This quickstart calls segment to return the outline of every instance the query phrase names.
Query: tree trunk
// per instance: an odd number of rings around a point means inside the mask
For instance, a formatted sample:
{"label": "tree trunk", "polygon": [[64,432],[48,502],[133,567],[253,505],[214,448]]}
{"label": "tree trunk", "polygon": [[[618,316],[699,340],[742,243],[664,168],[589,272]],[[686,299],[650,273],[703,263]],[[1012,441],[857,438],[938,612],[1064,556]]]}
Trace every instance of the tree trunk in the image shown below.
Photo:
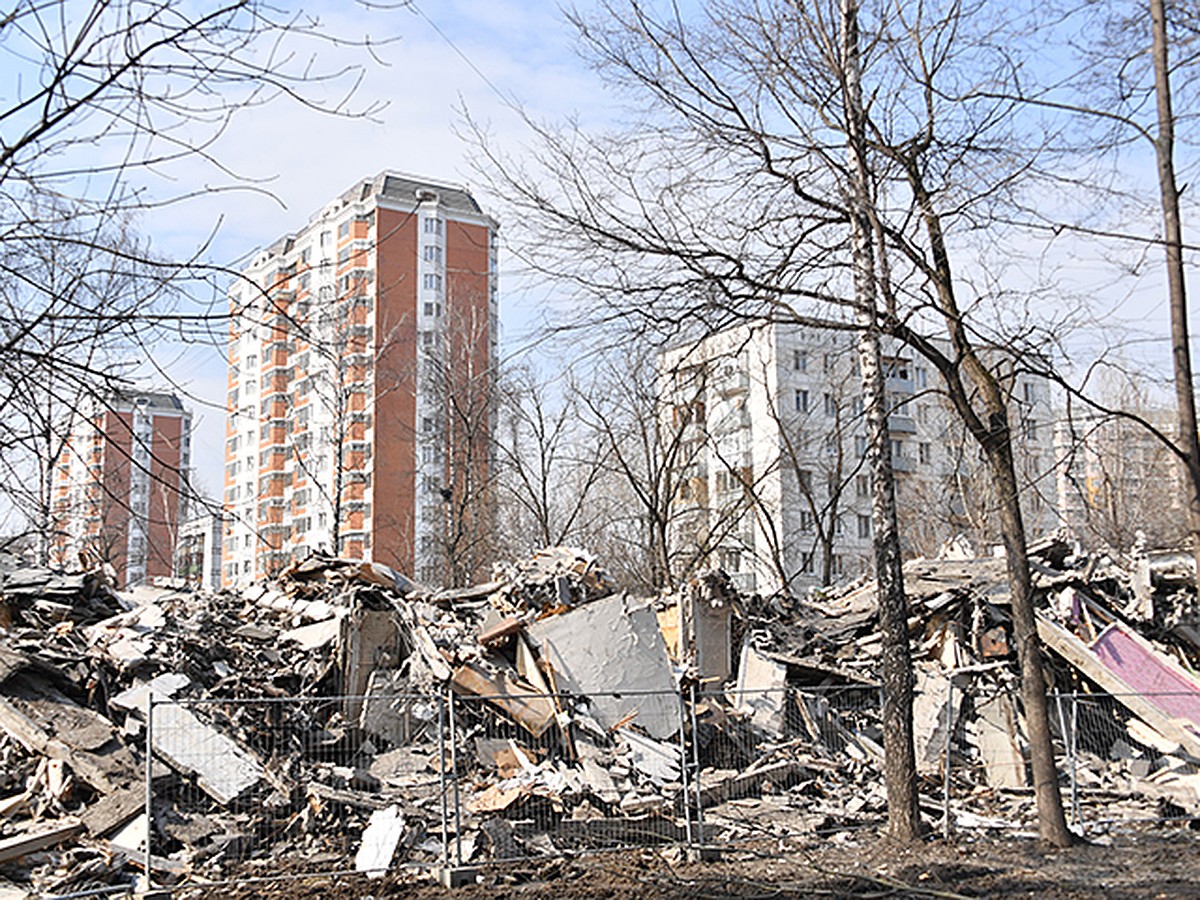
{"label": "tree trunk", "polygon": [[913,681],[895,499],[876,302],[876,285],[870,223],[866,209],[868,201],[868,176],[862,128],[863,115],[858,54],[857,0],[842,0],[842,50],[850,162],[850,196],[854,287],[856,303],[856,323],[860,329],[859,358],[873,480],[872,514],[878,602],[882,640],[882,676],[884,748],[889,830],[892,837],[904,841],[916,840],[920,832],[912,717]]}
{"label": "tree trunk", "polygon": [[1197,584],[1200,585],[1200,438],[1198,434],[1194,387],[1191,359],[1179,194],[1173,163],[1174,123],[1169,73],[1166,16],[1163,0],[1150,0],[1158,129],[1155,145],[1162,206],[1171,327],[1172,350],[1180,447],[1183,452],[1188,485],[1189,526],[1196,569]]}
{"label": "tree trunk", "polygon": [[[1002,425],[1006,439],[990,441],[985,448],[993,483],[997,492],[1001,532],[1005,548],[1014,632],[1021,674],[1021,691],[1028,734],[1035,795],[1039,816],[1039,830],[1043,839],[1058,847],[1070,846],[1075,839],[1067,826],[1062,805],[1049,722],[1049,713],[1040,641],[1037,634],[1027,545],[1006,419]],[[993,429],[1001,428],[998,422],[993,422]]]}

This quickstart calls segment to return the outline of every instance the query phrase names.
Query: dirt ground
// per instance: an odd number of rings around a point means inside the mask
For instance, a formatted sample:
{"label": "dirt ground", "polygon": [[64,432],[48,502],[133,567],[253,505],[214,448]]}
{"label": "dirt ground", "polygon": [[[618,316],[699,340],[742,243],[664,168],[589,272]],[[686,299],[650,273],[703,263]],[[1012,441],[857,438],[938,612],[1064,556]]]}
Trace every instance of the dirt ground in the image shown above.
{"label": "dirt ground", "polygon": [[306,900],[383,900],[388,897],[421,900],[566,900],[570,898],[612,898],[616,900],[650,900],[656,898],[896,897],[1111,898],[1200,898],[1200,833],[1181,828],[1132,831],[1097,837],[1091,842],[1065,850],[1047,849],[1032,838],[1000,837],[959,838],[950,842],[936,839],[905,847],[875,836],[842,834],[831,840],[740,847],[722,852],[718,860],[687,862],[678,850],[644,850],[480,868],[476,884],[450,890],[393,876],[371,881],[359,876],[290,879],[187,892],[185,896],[213,900],[249,900],[253,898],[302,898]]}

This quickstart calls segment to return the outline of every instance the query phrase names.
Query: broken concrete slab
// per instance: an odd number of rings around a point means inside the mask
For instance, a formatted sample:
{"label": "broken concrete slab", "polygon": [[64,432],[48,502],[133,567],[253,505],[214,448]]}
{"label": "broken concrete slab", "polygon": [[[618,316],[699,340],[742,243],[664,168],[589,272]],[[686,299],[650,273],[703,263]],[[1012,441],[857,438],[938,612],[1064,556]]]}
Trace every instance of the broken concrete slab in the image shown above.
{"label": "broken concrete slab", "polygon": [[679,714],[675,680],[654,613],[646,605],[635,605],[621,594],[594,601],[561,614],[537,621],[526,632],[539,647],[543,663],[553,672],[557,691],[587,696],[600,723],[609,729],[630,718],[654,738],[665,739],[679,730]]}
{"label": "broken concrete slab", "polygon": [[355,871],[367,873],[369,878],[381,878],[390,867],[397,848],[404,834],[405,828],[405,816],[398,806],[393,805],[376,811],[372,813],[355,857]]}
{"label": "broken concrete slab", "polygon": [[196,776],[198,785],[215,800],[226,806],[264,778],[264,769],[250,754],[230,738],[203,722],[192,711],[177,703],[167,702],[153,706],[153,749],[179,771]]}
{"label": "broken concrete slab", "polygon": [[784,731],[787,694],[787,666],[768,658],[757,651],[747,640],[742,648],[739,666],[737,686],[732,698],[733,704],[741,711],[750,715],[752,724],[766,731],[781,735]]}

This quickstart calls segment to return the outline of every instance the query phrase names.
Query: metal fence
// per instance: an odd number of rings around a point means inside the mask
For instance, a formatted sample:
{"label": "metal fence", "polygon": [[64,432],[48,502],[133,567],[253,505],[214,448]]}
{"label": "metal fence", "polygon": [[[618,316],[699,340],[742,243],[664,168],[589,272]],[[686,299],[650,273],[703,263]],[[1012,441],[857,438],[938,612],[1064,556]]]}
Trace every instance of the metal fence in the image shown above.
{"label": "metal fence", "polygon": [[[474,696],[378,692],[349,697],[185,700],[152,695],[145,706],[147,760],[144,815],[113,842],[138,857],[157,883],[443,868],[645,846],[701,847],[881,826],[886,819],[878,688],[841,686],[760,691],[627,692],[583,697],[529,693]],[[1036,812],[1026,769],[1020,706],[1012,692],[978,678],[923,686],[938,714],[917,729],[923,814],[940,828],[1035,828]],[[1119,700],[1108,695],[1063,694],[1050,697],[1062,780],[1072,822],[1081,830],[1144,819],[1175,819],[1188,810],[1169,777],[1192,774]],[[1148,783],[1159,786],[1147,802],[1113,805],[1114,791],[1134,795]]]}

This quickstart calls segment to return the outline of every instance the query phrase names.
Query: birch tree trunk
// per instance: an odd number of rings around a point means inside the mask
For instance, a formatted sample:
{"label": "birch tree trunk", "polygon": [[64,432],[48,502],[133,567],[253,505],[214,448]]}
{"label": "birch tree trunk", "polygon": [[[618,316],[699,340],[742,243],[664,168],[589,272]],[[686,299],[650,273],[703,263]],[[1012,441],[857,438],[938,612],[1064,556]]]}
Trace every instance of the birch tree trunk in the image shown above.
{"label": "birch tree trunk", "polygon": [[882,638],[883,725],[889,832],[893,838],[904,841],[916,840],[920,831],[912,721],[913,675],[907,628],[907,614],[896,513],[895,492],[878,319],[872,230],[868,212],[869,186],[865,144],[862,128],[863,114],[858,45],[857,0],[842,0],[842,57],[849,157],[849,181],[853,270],[859,343],[859,360],[872,475],[872,516],[878,604]]}

